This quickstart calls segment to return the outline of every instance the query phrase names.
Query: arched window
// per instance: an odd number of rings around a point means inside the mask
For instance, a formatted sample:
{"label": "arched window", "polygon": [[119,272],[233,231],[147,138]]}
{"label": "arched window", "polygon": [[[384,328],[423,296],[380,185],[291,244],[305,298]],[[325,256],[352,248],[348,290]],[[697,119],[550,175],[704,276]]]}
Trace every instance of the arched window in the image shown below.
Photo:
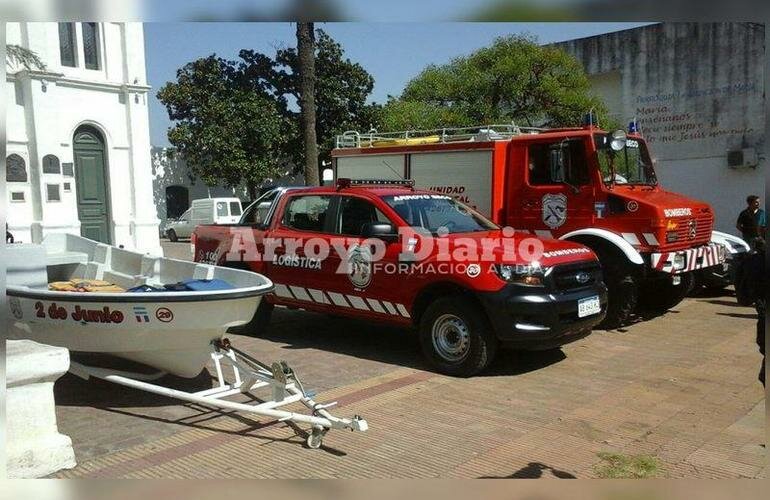
{"label": "arched window", "polygon": [[43,157],[43,173],[50,174],[57,174],[61,173],[59,159],[54,155],[49,154]]}
{"label": "arched window", "polygon": [[6,160],[6,182],[27,182],[28,178],[24,159],[20,156],[16,154],[10,154]]}
{"label": "arched window", "polygon": [[175,219],[181,216],[189,207],[189,189],[183,186],[174,185],[166,187],[166,217]]}

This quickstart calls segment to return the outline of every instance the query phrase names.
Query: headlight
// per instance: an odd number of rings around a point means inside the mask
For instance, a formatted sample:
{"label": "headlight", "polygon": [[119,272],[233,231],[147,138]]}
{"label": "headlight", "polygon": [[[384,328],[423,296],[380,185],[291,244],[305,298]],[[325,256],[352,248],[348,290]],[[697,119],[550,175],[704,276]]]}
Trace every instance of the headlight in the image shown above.
{"label": "headlight", "polygon": [[495,266],[495,270],[498,276],[503,280],[507,282],[520,284],[530,286],[542,286],[544,281],[544,277],[548,270],[537,263],[527,264],[528,265],[512,264],[499,264]]}
{"label": "headlight", "polygon": [[685,255],[683,254],[677,254],[674,256],[673,265],[673,269],[675,270],[679,270],[684,268],[685,266]]}

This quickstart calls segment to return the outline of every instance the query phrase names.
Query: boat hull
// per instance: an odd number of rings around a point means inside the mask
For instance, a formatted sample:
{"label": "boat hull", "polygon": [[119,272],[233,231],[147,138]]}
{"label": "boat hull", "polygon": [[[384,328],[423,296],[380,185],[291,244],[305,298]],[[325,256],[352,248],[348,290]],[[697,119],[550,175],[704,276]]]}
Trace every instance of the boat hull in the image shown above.
{"label": "boat hull", "polygon": [[262,297],[253,295],[215,300],[140,301],[135,296],[133,301],[95,301],[86,294],[62,292],[53,297],[49,291],[37,296],[26,291],[16,291],[8,288],[9,337],[33,339],[41,343],[64,347],[75,352],[93,352],[106,353],[142,363],[181,377],[194,377],[200,373],[209,359],[211,342],[221,338],[230,327],[242,325],[251,319]]}

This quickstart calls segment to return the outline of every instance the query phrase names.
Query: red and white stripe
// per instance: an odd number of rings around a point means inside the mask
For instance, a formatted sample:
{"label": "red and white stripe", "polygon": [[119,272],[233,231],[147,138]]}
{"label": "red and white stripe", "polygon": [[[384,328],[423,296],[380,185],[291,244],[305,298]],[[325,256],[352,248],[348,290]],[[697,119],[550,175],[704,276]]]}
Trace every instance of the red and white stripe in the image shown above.
{"label": "red and white stripe", "polygon": [[296,300],[298,301],[328,305],[333,305],[345,308],[371,312],[398,317],[411,318],[407,309],[403,304],[397,303],[365,297],[290,285],[289,286],[278,283],[274,283],[275,287],[274,292],[278,297]]}
{"label": "red and white stripe", "polygon": [[[719,265],[725,262],[725,250],[724,246],[716,243],[710,243],[704,246],[673,252],[655,253],[651,254],[651,262],[654,269],[665,273],[678,274],[688,272],[713,266]],[[674,270],[674,260],[676,255],[685,255],[685,265],[683,269]]]}

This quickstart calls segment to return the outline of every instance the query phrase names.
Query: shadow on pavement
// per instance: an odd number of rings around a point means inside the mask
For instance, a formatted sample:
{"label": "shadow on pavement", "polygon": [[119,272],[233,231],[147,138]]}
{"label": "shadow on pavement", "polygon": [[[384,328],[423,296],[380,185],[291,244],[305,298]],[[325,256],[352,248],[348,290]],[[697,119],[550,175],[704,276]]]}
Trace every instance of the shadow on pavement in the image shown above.
{"label": "shadow on pavement", "polygon": [[[120,385],[93,377],[87,381],[71,373],[67,373],[54,384],[55,401],[58,406],[113,408],[138,407],[155,407],[184,404],[180,400]],[[189,392],[204,390],[212,387],[212,378],[205,368],[196,378],[185,378],[167,375],[151,383]]]}
{"label": "shadow on pavement", "polygon": [[554,468],[540,462],[530,462],[528,465],[507,476],[483,476],[479,479],[511,479],[538,478],[542,477],[544,471],[549,471],[554,477],[564,479],[576,479],[576,476],[568,472]]}
{"label": "shadow on pavement", "polygon": [[717,312],[716,314],[718,315],[731,317],[745,319],[752,319],[756,320],[758,316],[756,315],[758,314],[740,313],[725,313]]}
{"label": "shadow on pavement", "polygon": [[697,298],[708,298],[731,297],[735,297],[735,292],[732,288],[719,289],[702,287],[692,290],[688,297]]}
{"label": "shadow on pavement", "polygon": [[[276,308],[269,328],[257,337],[273,342],[285,344],[285,349],[315,349],[384,363],[428,371],[432,371],[422,356],[419,340],[416,333],[404,328],[381,325],[353,319],[333,317],[316,313],[292,311],[280,308]],[[501,350],[492,365],[483,373],[477,376],[493,376],[516,375],[539,369],[565,359],[566,355],[559,349],[544,351],[517,351]]]}
{"label": "shadow on pavement", "polygon": [[736,307],[744,307],[746,306],[741,306],[738,302],[734,300],[732,301],[710,299],[712,300],[702,300],[702,302],[710,303],[710,304],[727,306]]}

